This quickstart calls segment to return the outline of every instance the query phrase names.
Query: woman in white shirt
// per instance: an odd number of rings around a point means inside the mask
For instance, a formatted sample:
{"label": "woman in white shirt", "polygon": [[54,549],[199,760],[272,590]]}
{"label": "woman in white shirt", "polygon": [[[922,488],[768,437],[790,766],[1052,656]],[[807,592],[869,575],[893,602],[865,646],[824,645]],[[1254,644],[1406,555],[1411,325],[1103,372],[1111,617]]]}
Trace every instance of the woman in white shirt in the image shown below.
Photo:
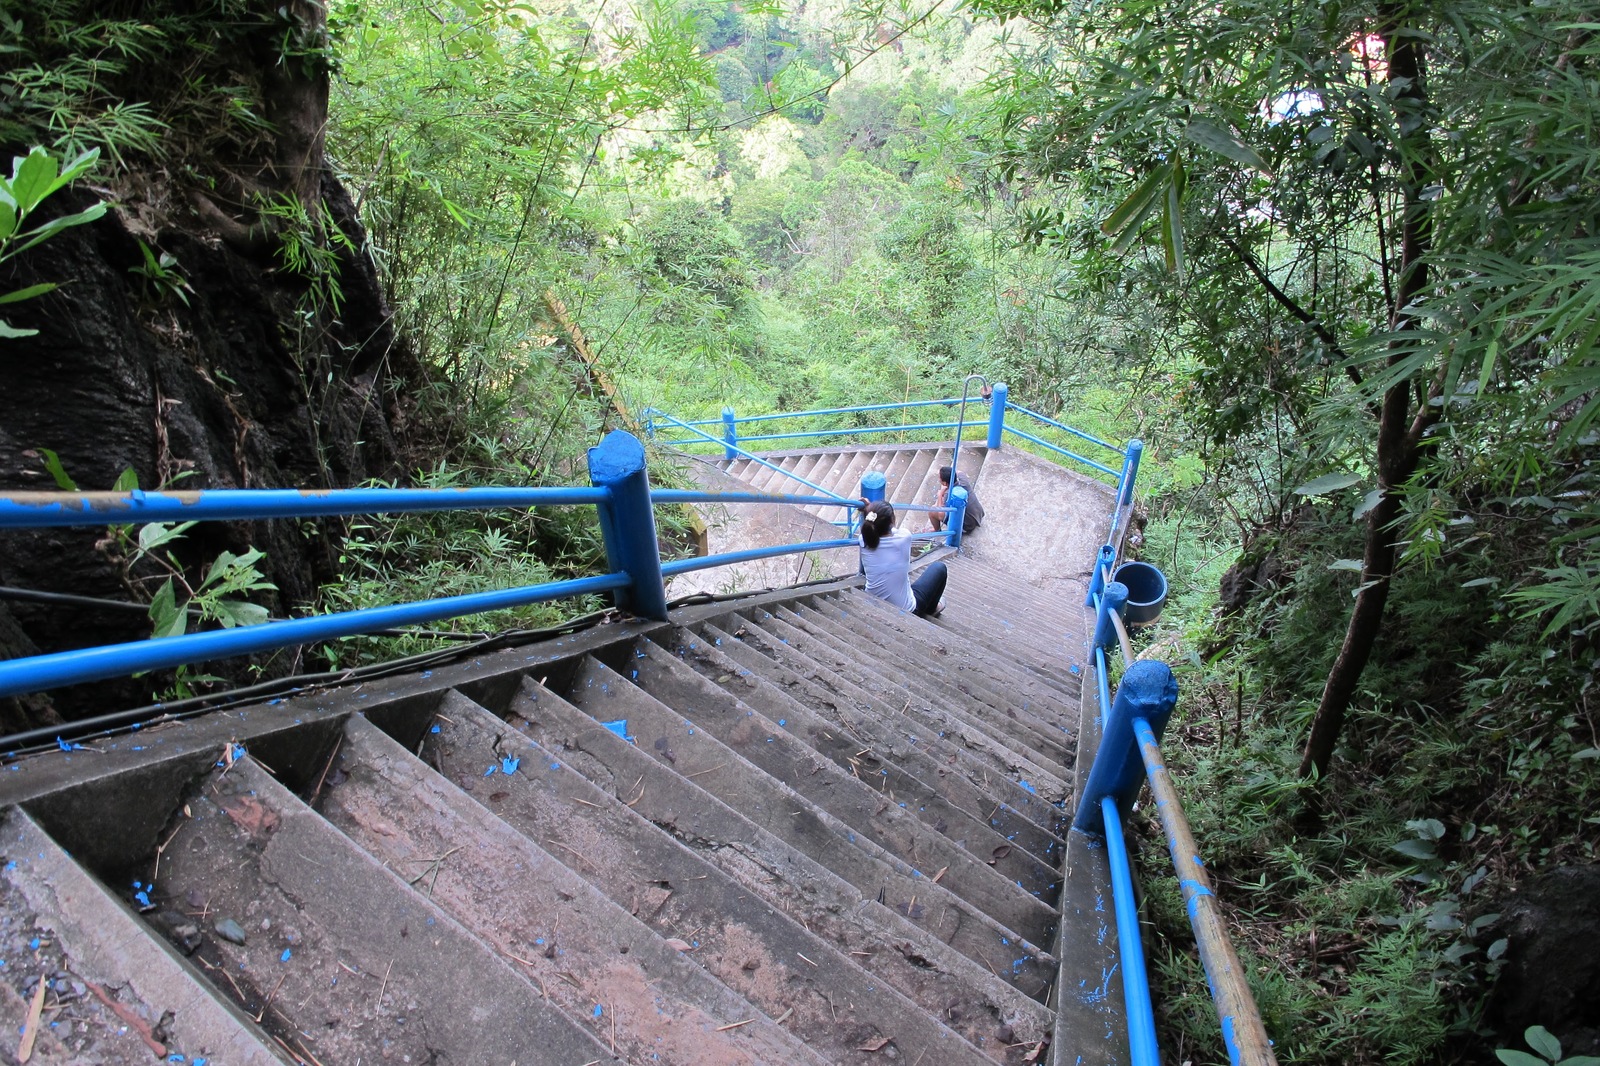
{"label": "woman in white shirt", "polygon": [[863,502],[863,517],[860,531],[861,545],[861,569],[866,577],[866,591],[904,611],[910,611],[919,616],[934,616],[940,613],[948,573],[944,562],[932,563],[912,582],[909,569],[914,541],[910,534],[895,529],[895,514],[891,505],[884,501]]}

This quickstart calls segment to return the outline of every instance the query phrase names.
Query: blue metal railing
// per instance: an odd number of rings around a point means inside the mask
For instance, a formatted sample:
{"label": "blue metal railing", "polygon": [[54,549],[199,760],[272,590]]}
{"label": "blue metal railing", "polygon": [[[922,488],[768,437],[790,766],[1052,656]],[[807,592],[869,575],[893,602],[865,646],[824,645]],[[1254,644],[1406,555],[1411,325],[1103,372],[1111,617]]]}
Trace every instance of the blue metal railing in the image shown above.
{"label": "blue metal railing", "polygon": [[[1122,616],[1130,590],[1113,576],[1116,549],[1109,543],[1099,550],[1087,600],[1096,612],[1093,653],[1101,711],[1102,737],[1080,797],[1073,829],[1104,835],[1110,861],[1132,1066],[1160,1066],[1150,994],[1131,883],[1130,861],[1122,836],[1122,811],[1129,810],[1146,782],[1151,787],[1218,1015],[1225,1046],[1233,1066],[1275,1066],[1276,1060],[1239,960],[1230,941],[1202,860],[1161,754],[1159,739],[1176,704],[1179,686],[1166,663],[1134,659]],[[1107,650],[1120,647],[1125,670],[1113,698],[1110,689]],[[1126,484],[1138,467],[1138,453],[1132,452],[1123,475]],[[1123,510],[1124,494],[1120,490],[1114,516]]]}
{"label": "blue metal railing", "polygon": [[604,574],[542,584],[53,653],[0,662],[0,697],[318,642],[581,595],[614,592],[619,606],[647,618],[666,619],[664,578],[700,569],[787,554],[856,546],[853,537],[748,550],[662,563],[658,551],[652,505],[659,503],[710,502],[732,503],[855,504],[834,494],[808,495],[649,489],[642,444],[619,430],[589,452],[592,487],[518,488],[294,490],[215,490],[192,492],[52,492],[0,494],[0,529],[119,525],[158,522],[258,519],[550,506],[595,506],[599,513],[609,568]]}
{"label": "blue metal railing", "polygon": [[[643,412],[647,435],[656,440],[657,420],[673,428],[688,431],[692,436],[660,437],[659,443],[678,447],[711,444],[724,448],[724,459],[752,458],[773,469],[779,468],[751,454],[741,444],[825,439],[848,440],[877,435],[917,431],[956,430],[956,440],[951,462],[959,459],[960,437],[966,424],[965,407],[972,400],[964,393],[973,378],[982,380],[982,375],[968,375],[962,396],[957,397],[742,416],[725,407],[720,418],[683,421],[650,407]],[[991,396],[980,401],[989,404],[987,448],[1000,449],[1005,433],[1103,476],[1116,479],[1119,499],[1124,506],[1130,505],[1142,444],[1137,439],[1122,448],[1009,400],[1006,384],[994,384]],[[952,421],[807,428],[741,435],[739,427],[791,420],[805,420],[918,409],[933,407],[957,408],[959,417]],[[1012,424],[1007,416],[1014,413],[1032,420],[1036,424],[1116,454],[1121,461],[1121,469],[1096,460]],[[722,428],[722,437],[715,436],[704,427]],[[1121,515],[1113,514],[1113,531],[1118,525]]]}

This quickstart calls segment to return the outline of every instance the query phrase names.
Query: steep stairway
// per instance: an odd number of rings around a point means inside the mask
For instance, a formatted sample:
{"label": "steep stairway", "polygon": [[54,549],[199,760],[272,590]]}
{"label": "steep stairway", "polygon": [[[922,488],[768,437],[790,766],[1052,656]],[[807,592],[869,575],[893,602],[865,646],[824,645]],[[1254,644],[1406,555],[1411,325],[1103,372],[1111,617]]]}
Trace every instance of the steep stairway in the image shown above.
{"label": "steep stairway", "polygon": [[[942,616],[918,619],[860,591],[853,548],[767,561],[670,592],[774,586],[770,591],[686,601],[663,623],[627,619],[393,678],[299,692],[0,765],[0,1022],[34,1043],[33,1062],[234,1064],[705,1063],[1117,1064],[1125,1060],[1102,849],[1068,830],[1085,712],[1083,578],[1110,491],[1027,454],[969,446],[960,457],[989,514],[959,555],[936,549],[951,571]],[[811,494],[786,471],[853,499],[867,470],[884,472],[891,501],[932,504],[948,445],[776,452],[777,471],[745,460],[684,460],[708,488]],[[836,538],[838,509],[770,504],[712,509],[712,551]]]}
{"label": "steep stairway", "polygon": [[[875,469],[886,477],[886,498],[894,503],[935,504],[939,488],[938,468],[950,464],[950,444],[886,444],[877,446],[800,449],[763,454],[767,466],[748,457],[731,460],[681,455],[679,464],[700,487],[723,491],[746,491],[809,496],[818,494],[806,481],[853,502],[859,496],[862,476]],[[699,509],[708,528],[709,552],[714,554],[783,543],[805,543],[842,537],[843,507],[819,505],[788,506],[775,503],[770,505],[704,505]],[[847,575],[855,570],[857,558],[852,548],[755,561],[679,576],[669,585],[669,596],[680,597],[700,592],[724,593],[785,586],[808,580]],[[960,450],[960,472],[976,485],[988,453],[981,445],[968,443]],[[903,518],[911,529],[928,529],[926,514],[907,512]]]}
{"label": "steep stairway", "polygon": [[[1022,607],[1004,571],[957,561],[944,617],[915,619],[863,594],[851,580],[676,609],[670,622],[612,625],[387,682],[302,694],[15,762],[1,776],[8,972],[47,977],[39,1024],[61,1062],[125,1062],[129,1027],[174,1062],[435,1063],[1048,1063],[1062,973],[1056,942],[1078,719],[1078,679],[1065,652],[1081,624],[1072,608],[1011,634],[983,618]],[[28,980],[0,1001],[5,1020],[28,1026]]]}

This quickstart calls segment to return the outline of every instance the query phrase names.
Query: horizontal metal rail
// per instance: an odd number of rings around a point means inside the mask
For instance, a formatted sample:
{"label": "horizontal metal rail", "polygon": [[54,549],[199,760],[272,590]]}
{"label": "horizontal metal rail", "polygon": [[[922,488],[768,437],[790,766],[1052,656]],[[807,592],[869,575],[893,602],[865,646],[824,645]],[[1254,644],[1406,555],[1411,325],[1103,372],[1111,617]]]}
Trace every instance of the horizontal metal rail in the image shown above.
{"label": "horizontal metal rail", "polygon": [[1276,1060],[1242,966],[1233,947],[1179,797],[1165,765],[1157,737],[1145,718],[1134,718],[1133,726],[1151,789],[1181,887],[1183,897],[1218,1013],[1225,1044],[1233,1066],[1275,1066]]}
{"label": "horizontal metal rail", "polygon": [[[950,422],[860,427],[852,426],[821,430],[799,430],[792,432],[739,437],[739,442],[755,442],[830,437],[848,437],[870,434],[952,429],[957,427],[959,422]],[[662,444],[673,445],[712,443],[704,439],[684,438],[670,438],[661,440]],[[724,439],[716,438],[714,443],[725,444]]]}
{"label": "horizontal metal rail", "polygon": [[612,591],[630,585],[629,574],[618,572],[533,586],[460,595],[419,602],[363,609],[346,612],[67,651],[0,662],[0,697],[241,655],[367,634],[373,630],[418,624],[574,596]]}
{"label": "horizontal metal rail", "polygon": [[[934,406],[954,406],[961,402],[960,397],[955,398],[898,402],[830,409],[820,409],[801,412],[777,413],[736,418],[736,424],[818,416],[830,416],[865,412],[906,409]],[[710,419],[682,423],[690,427],[711,425],[718,426],[724,424],[721,419]],[[661,414],[657,409],[650,408],[648,414]]]}
{"label": "horizontal metal rail", "polygon": [[652,415],[662,417],[670,423],[689,430],[704,439],[725,448],[730,448],[737,453],[804,485],[832,501],[836,505],[841,505],[853,508],[856,501],[842,497],[823,487],[789,472],[735,444],[731,444],[694,428],[669,415],[650,408]]}
{"label": "horizontal metal rail", "polygon": [[879,433],[888,433],[951,429],[957,427],[959,422],[947,422],[865,427],[845,427],[838,429],[800,431],[740,437],[740,441],[765,441],[832,436],[852,436]]}
{"label": "horizontal metal rail", "polygon": [[748,561],[785,555],[841,548],[858,547],[860,542],[853,538],[839,539],[744,550],[709,556],[691,558],[663,563],[661,569],[664,577]]}
{"label": "horizontal metal rail", "polygon": [[597,505],[610,501],[611,491],[602,487],[547,487],[533,488],[392,489],[388,488],[323,490],[257,489],[221,489],[183,492],[13,492],[0,494],[0,528],[25,528],[110,525],[195,520],[238,520],[569,505]]}
{"label": "horizontal metal rail", "polygon": [[[779,503],[801,505],[840,506],[840,498],[832,496],[812,496],[752,491],[735,491],[651,489],[651,501],[655,503]],[[855,501],[846,501],[853,506]]]}
{"label": "horizontal metal rail", "polygon": [[1029,416],[1047,425],[1072,435],[1089,443],[1095,444],[1122,455],[1122,448],[1017,404],[1008,402],[1007,408]]}
{"label": "horizontal metal rail", "polygon": [[1069,450],[1037,436],[1015,428],[1006,424],[1005,431],[1017,437],[1055,452],[1115,478],[1120,476],[1120,472]]}

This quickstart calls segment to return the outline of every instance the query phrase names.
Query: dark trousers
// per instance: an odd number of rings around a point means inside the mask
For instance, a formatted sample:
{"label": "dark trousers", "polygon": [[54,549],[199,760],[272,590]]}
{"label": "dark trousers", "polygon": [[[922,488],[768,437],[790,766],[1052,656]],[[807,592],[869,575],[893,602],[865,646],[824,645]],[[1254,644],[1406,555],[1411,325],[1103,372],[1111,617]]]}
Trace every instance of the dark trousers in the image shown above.
{"label": "dark trousers", "polygon": [[912,582],[911,589],[915,601],[914,614],[924,616],[936,612],[947,582],[948,572],[944,562],[935,562],[926,567],[920,575]]}

